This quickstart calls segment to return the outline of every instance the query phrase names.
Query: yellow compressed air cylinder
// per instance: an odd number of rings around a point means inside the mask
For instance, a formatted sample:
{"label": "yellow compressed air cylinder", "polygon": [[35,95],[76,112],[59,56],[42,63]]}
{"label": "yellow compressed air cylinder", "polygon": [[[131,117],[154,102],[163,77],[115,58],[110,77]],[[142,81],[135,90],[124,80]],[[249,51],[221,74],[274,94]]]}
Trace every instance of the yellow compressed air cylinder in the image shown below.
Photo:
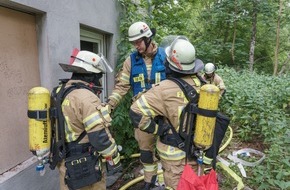
{"label": "yellow compressed air cylinder", "polygon": [[51,139],[51,126],[49,114],[50,102],[50,91],[43,87],[34,87],[29,91],[28,96],[28,113],[29,135],[29,148],[32,153],[38,157],[42,157],[50,151]]}
{"label": "yellow compressed air cylinder", "polygon": [[[198,114],[197,113],[196,122],[196,126],[194,136],[194,143],[197,147],[202,149],[205,150],[211,147],[213,140],[215,125],[216,121],[216,117],[209,117]],[[206,84],[202,86],[200,90],[200,94],[198,104],[198,108],[205,109],[203,110],[208,110],[217,111],[218,107],[219,97],[219,92],[220,94],[219,88],[212,84]]]}

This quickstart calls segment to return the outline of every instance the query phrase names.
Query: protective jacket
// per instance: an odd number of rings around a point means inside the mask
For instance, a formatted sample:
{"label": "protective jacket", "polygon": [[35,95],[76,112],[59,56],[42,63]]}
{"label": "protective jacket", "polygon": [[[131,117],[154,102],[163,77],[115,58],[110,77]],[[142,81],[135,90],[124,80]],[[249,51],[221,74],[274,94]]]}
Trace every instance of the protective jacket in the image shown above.
{"label": "protective jacket", "polygon": [[[165,80],[152,87],[149,91],[144,94],[131,106],[130,115],[134,126],[139,128],[144,131],[155,134],[157,133],[159,127],[156,123],[154,119],[157,116],[163,116],[171,123],[174,128],[178,131],[179,127],[179,119],[181,112],[185,106],[188,102],[182,91],[177,84],[169,80]],[[180,160],[185,158],[185,152],[176,147],[165,144],[161,142],[160,137],[157,141],[157,149],[159,154],[162,159],[169,160]],[[195,88],[198,92],[200,88],[201,84],[199,79],[194,75],[192,76],[188,76],[181,78],[183,79]],[[172,134],[172,131],[169,131],[169,134]]]}
{"label": "protective jacket", "polygon": [[[109,98],[108,104],[114,109],[120,101],[128,92],[132,88],[134,96],[137,97],[137,94],[146,90],[150,89],[152,84],[156,84],[165,79],[165,66],[163,65],[166,58],[165,53],[163,48],[158,48],[154,42],[151,42],[150,47],[152,44],[152,50],[150,53],[146,52],[141,55],[136,52],[132,53],[125,61],[121,70],[116,78],[115,87],[112,94]],[[141,131],[138,128],[134,130],[134,137],[138,143],[141,155],[140,156],[140,160],[144,167],[144,181],[151,184],[155,183],[157,171],[157,163],[154,154],[154,147],[156,140],[154,135],[146,133]]]}
{"label": "protective jacket", "polygon": [[207,76],[208,75],[204,74],[202,76],[206,81],[209,84],[213,84],[217,86],[220,90],[220,94],[223,95],[226,89],[225,85],[222,79],[218,74],[214,73],[213,74],[211,77],[207,77]]}
{"label": "protective jacket", "polygon": [[[111,122],[111,118],[107,109],[107,108],[102,106],[99,98],[92,92],[85,89],[76,89],[69,93],[66,97],[62,104],[62,108],[63,112],[66,122],[66,126],[65,130],[66,134],[66,142],[71,142],[76,140],[84,130],[88,133],[79,143],[86,143],[90,142],[102,155],[106,156],[108,154],[104,154],[110,146],[115,146],[115,142],[110,133],[108,128]],[[99,139],[92,138],[94,133],[103,134],[107,141],[106,145],[102,145],[101,142],[106,142]],[[66,88],[74,83],[81,82],[85,84],[85,82],[76,80],[71,80],[66,84]]]}
{"label": "protective jacket", "polygon": [[[80,140],[79,145],[84,145],[88,144],[94,148],[102,157],[106,158],[118,154],[116,145],[115,141],[112,137],[108,128],[110,124],[111,120],[107,107],[103,107],[99,98],[93,92],[83,88],[79,88],[72,91],[67,95],[63,101],[62,105],[62,109],[65,120],[65,142],[68,143],[76,141],[81,134],[86,130],[86,135]],[[88,146],[81,146],[84,147],[80,149],[73,147],[68,147],[67,151],[68,153],[68,157],[73,153],[81,153],[77,151],[85,152],[89,150],[83,149]],[[66,168],[65,170],[64,161],[59,165],[60,173],[60,177],[62,182],[65,175]],[[66,85],[66,88],[70,86],[74,83],[82,83],[86,85],[88,84],[84,81],[76,80],[69,80]],[[106,189],[105,184],[97,187],[92,187],[92,189]],[[61,183],[61,189],[66,189],[65,185]],[[104,177],[102,180],[104,184]]]}
{"label": "protective jacket", "polygon": [[[163,122],[168,122],[178,131],[179,127],[179,123],[181,113],[188,101],[183,92],[178,85],[174,82],[170,80],[165,80],[154,86],[150,90],[143,94],[135,102],[131,107],[130,114],[134,127],[137,127],[143,131],[157,135],[162,125],[159,124],[160,120],[158,120],[159,126],[156,122],[158,117],[161,116],[167,119]],[[157,140],[156,148],[161,159],[165,184],[167,188],[172,187],[170,188],[176,189],[180,176],[183,170],[183,166],[185,162],[186,153],[182,150],[174,146],[167,144],[163,143],[162,138],[165,136],[172,136],[172,130],[169,130],[167,135],[160,136]],[[199,79],[195,75],[188,76],[181,78],[194,87],[198,91],[199,91],[201,84]],[[196,162],[194,161],[187,162],[193,167],[196,167]]]}
{"label": "protective jacket", "polygon": [[115,87],[112,94],[109,98],[109,103],[112,107],[114,109],[118,103],[119,103],[123,96],[125,96],[130,89],[132,88],[134,96],[143,91],[150,89],[152,84],[156,84],[165,79],[166,75],[165,74],[165,69],[164,62],[166,57],[163,48],[158,48],[156,44],[152,42],[153,46],[153,51],[149,54],[145,54],[141,55],[136,52],[132,53],[125,61],[121,70],[116,78]]}

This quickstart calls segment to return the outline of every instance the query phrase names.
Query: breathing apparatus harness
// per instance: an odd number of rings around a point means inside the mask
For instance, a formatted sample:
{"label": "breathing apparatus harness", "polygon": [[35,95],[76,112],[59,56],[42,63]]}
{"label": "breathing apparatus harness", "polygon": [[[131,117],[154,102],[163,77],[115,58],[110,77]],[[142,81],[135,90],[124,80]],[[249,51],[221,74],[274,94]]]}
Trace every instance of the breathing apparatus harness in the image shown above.
{"label": "breathing apparatus harness", "polygon": [[[190,159],[194,158],[193,150],[197,148],[193,146],[193,134],[195,126],[196,116],[197,113],[201,115],[207,116],[210,117],[215,117],[216,115],[216,111],[209,110],[205,110],[197,107],[199,96],[195,89],[181,78],[176,78],[170,77],[168,79],[176,83],[182,90],[189,102],[182,111],[180,118],[179,130],[177,134],[177,132],[175,128],[171,125],[170,124],[174,137],[174,138],[169,138],[167,144],[169,143],[174,146],[180,148],[180,149],[185,151],[188,158]],[[175,138],[175,143],[172,143],[172,139],[173,139]]]}
{"label": "breathing apparatus harness", "polygon": [[[207,117],[216,117],[217,119],[214,134],[213,144],[209,149],[205,151],[205,155],[213,159],[212,165],[215,169],[216,158],[218,151],[220,145],[229,124],[229,118],[228,118],[215,110],[209,110],[200,108],[197,106],[199,98],[199,95],[193,87],[181,78],[168,77],[167,79],[172,81],[176,83],[182,90],[185,96],[189,101],[182,111],[180,117],[179,131],[177,132],[171,123],[168,123],[173,134],[167,134],[160,137],[161,142],[168,145],[178,148],[186,152],[186,159],[193,160],[191,159],[198,160],[199,147],[195,146],[194,141],[194,132],[196,125],[196,118],[197,114]],[[159,119],[158,123],[159,127],[163,125],[163,119]],[[206,82],[201,81],[202,85]],[[201,78],[198,74],[197,78]]]}
{"label": "breathing apparatus harness", "polygon": [[82,83],[74,83],[70,86],[66,88],[65,87],[65,86],[69,79],[61,79],[60,82],[60,86],[54,88],[51,95],[52,102],[52,106],[50,109],[50,114],[52,125],[52,140],[50,152],[51,152],[49,163],[50,163],[50,167],[53,171],[54,170],[58,162],[62,161],[61,160],[66,158],[69,152],[67,149],[72,146],[73,143],[75,145],[79,143],[86,134],[86,131],[83,131],[76,141],[69,143],[65,143],[65,121],[64,116],[62,112],[62,103],[66,96],[71,92],[76,89],[80,89],[81,88],[89,90],[93,92],[95,91],[93,89]]}
{"label": "breathing apparatus harness", "polygon": [[86,135],[85,129],[75,141],[67,143],[65,141],[65,119],[62,110],[62,103],[66,96],[71,92],[76,89],[86,89],[94,93],[95,93],[96,89],[86,85],[80,82],[76,83],[72,83],[72,85],[66,88],[65,87],[69,79],[60,79],[60,86],[54,88],[51,95],[53,105],[50,110],[51,115],[52,127],[52,140],[49,159],[50,167],[53,171],[58,163],[65,159],[66,174],[64,179],[67,186],[71,189],[78,189],[92,184],[97,182],[101,180],[102,176],[99,154],[94,150],[93,146],[89,143],[78,144]]}

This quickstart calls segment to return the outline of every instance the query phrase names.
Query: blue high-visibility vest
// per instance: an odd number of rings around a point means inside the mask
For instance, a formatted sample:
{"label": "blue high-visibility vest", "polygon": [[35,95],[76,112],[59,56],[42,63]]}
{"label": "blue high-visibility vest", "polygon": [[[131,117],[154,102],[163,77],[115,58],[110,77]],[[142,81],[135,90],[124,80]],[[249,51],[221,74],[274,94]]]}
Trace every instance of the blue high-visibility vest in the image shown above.
{"label": "blue high-visibility vest", "polygon": [[137,95],[138,93],[151,88],[152,84],[154,84],[166,79],[165,67],[164,63],[166,58],[166,55],[164,49],[159,47],[155,56],[152,62],[152,67],[150,79],[149,81],[147,71],[146,65],[141,55],[139,55],[137,51],[133,53],[130,55],[131,61],[131,69],[130,82],[133,92],[133,96]]}

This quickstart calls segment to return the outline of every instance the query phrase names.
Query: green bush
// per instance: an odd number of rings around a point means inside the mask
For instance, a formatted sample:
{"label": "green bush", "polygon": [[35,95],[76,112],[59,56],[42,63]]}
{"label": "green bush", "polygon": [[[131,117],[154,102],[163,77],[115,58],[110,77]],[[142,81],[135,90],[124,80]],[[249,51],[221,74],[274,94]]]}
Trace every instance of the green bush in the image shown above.
{"label": "green bush", "polygon": [[138,146],[137,142],[134,137],[134,129],[128,114],[131,104],[131,98],[132,96],[130,92],[128,95],[127,94],[113,113],[112,116],[113,119],[112,124],[112,129],[114,137],[117,143],[117,144],[122,146],[122,149],[121,154],[127,157],[128,156],[135,153],[139,153]]}
{"label": "green bush", "polygon": [[255,142],[259,141],[269,148],[265,150],[266,158],[263,163],[258,166],[253,168],[249,178],[246,181],[253,187],[260,189],[285,189],[290,188],[290,153],[289,149],[290,139],[290,127],[289,111],[288,111],[290,92],[289,77],[276,77],[261,75],[254,73],[244,72],[237,72],[233,69],[226,67],[217,71],[222,77],[227,87],[227,91],[221,102],[221,110],[231,116],[231,125],[236,126],[235,132],[239,137],[241,141]]}
{"label": "green bush", "polygon": [[[290,153],[289,149],[290,139],[290,123],[289,119],[290,101],[290,80],[289,76],[275,77],[246,72],[247,71],[237,72],[233,69],[225,66],[217,71],[223,78],[227,88],[227,92],[220,102],[220,110],[231,117],[231,126],[235,126],[234,130],[241,141],[254,142],[261,142],[268,148],[264,151],[266,158],[261,164],[251,169],[246,180],[247,185],[255,189],[290,189]],[[219,38],[215,35],[204,33],[204,37],[201,35],[203,31],[195,30],[193,32],[188,29],[191,23],[190,12],[194,14],[194,11],[186,11],[191,6],[180,6],[172,1],[134,1],[134,4],[129,0],[118,0],[121,6],[120,23],[120,39],[117,44],[118,46],[118,58],[117,69],[121,68],[124,61],[131,49],[131,47],[127,40],[127,28],[135,21],[142,20],[148,23],[150,26],[157,27],[157,33],[156,40],[159,41],[165,36],[169,34],[178,34],[187,35],[195,45],[198,53],[198,57],[204,60],[217,60],[214,62],[219,62],[221,58],[228,61],[220,61],[224,63],[230,63],[228,49],[232,46],[228,43],[223,44],[223,37]],[[118,144],[123,146],[122,154],[127,156],[138,151],[138,146],[134,138],[133,129],[128,113],[131,102],[131,94],[128,94],[113,113],[112,131]],[[248,65],[244,60],[248,55],[248,49],[237,48],[236,55],[241,57],[234,67],[243,68]],[[245,43],[243,38],[236,40],[236,46],[239,47]],[[170,22],[170,18],[183,18],[183,22]],[[148,15],[144,14],[134,14],[139,12],[148,10]],[[268,67],[264,67],[254,66],[268,71]],[[182,14],[182,9],[184,9],[185,14]],[[221,30],[213,30],[219,33]],[[214,19],[206,19],[207,20],[211,21]],[[184,1],[179,1],[185,3],[189,3]],[[259,61],[265,61],[263,58]],[[224,14],[223,10],[220,14]],[[210,24],[206,24],[207,28]]]}

